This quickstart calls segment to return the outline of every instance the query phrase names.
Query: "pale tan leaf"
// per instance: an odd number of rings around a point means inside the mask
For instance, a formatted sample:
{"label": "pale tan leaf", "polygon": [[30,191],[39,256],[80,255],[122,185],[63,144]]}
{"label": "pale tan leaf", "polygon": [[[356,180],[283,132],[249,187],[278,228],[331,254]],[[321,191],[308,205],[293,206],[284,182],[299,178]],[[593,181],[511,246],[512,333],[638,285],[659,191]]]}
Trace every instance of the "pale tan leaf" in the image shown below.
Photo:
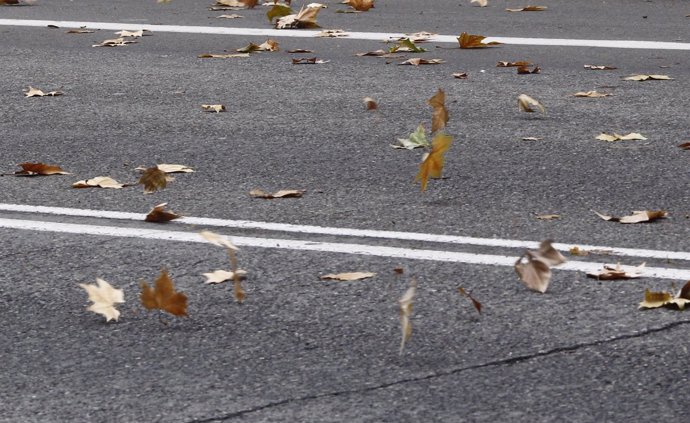
{"label": "pale tan leaf", "polygon": [[109,39],[105,40],[98,44],[92,45],[92,47],[116,47],[127,46],[125,45],[136,43],[137,41],[124,40],[126,39],[122,37],[114,39]]}
{"label": "pale tan leaf", "polygon": [[417,281],[413,279],[410,286],[399,300],[400,318],[402,335],[401,338],[401,342],[399,354],[402,355],[406,344],[412,336],[412,326],[410,318],[411,318],[414,298],[416,294]]}
{"label": "pale tan leaf", "polygon": [[166,173],[191,173],[195,171],[192,168],[185,165],[177,164],[158,164],[156,167],[160,170]]}
{"label": "pale tan leaf", "polygon": [[581,92],[577,92],[573,94],[573,96],[578,97],[598,98],[603,97],[611,96],[613,94],[605,93],[600,93],[595,90],[591,90],[593,91]]}
{"label": "pale tan leaf", "polygon": [[227,238],[215,233],[210,231],[205,230],[200,232],[200,235],[205,239],[211,243],[217,246],[224,247],[234,251],[238,251],[238,248]]}
{"label": "pale tan leaf", "polygon": [[65,32],[68,34],[84,34],[93,33],[96,31],[84,28],[80,28],[78,29],[71,29]]}
{"label": "pale tan leaf", "polygon": [[249,53],[224,54],[223,54],[206,53],[198,55],[198,58],[217,58],[221,59],[236,58],[246,58],[251,57]]}
{"label": "pale tan leaf", "polygon": [[347,273],[330,274],[324,275],[319,278],[322,280],[329,280],[348,281],[352,281],[370,278],[376,275],[376,273],[368,272],[345,272]]}
{"label": "pale tan leaf", "polygon": [[213,112],[217,113],[224,112],[226,111],[226,107],[224,105],[220,104],[202,104],[201,107],[203,111],[208,112]]}
{"label": "pale tan leaf", "polygon": [[551,220],[560,219],[561,217],[561,215],[557,214],[543,214],[541,215],[536,215],[535,217],[540,220]]}
{"label": "pale tan leaf", "polygon": [[539,248],[536,253],[536,256],[543,260],[549,267],[553,267],[566,262],[565,257],[557,250],[553,248],[551,240],[545,240],[540,243]]}
{"label": "pale tan leaf", "polygon": [[611,142],[631,140],[646,140],[648,139],[639,133],[630,133],[626,135],[621,135],[616,133],[610,134],[602,133],[595,138],[595,139],[603,141]]}
{"label": "pale tan leaf", "polygon": [[544,107],[535,99],[525,94],[518,95],[518,100],[519,110],[526,112],[534,112],[537,110],[542,111],[540,112],[545,113]]}
{"label": "pale tan leaf", "polygon": [[597,65],[585,64],[584,67],[585,69],[594,70],[613,70],[617,69],[617,68],[613,66],[601,65]]}
{"label": "pale tan leaf", "polygon": [[28,90],[25,94],[25,97],[32,97],[59,96],[65,94],[61,91],[56,91],[58,90],[47,92],[47,93],[39,89],[30,86],[29,85]]}
{"label": "pale tan leaf", "polygon": [[401,65],[414,65],[412,66],[427,65],[440,64],[445,63],[445,61],[441,59],[428,59],[416,58],[412,58],[398,64]]}
{"label": "pale tan leaf", "polygon": [[324,64],[330,62],[325,60],[324,60],[316,58],[317,57],[314,57],[310,58],[302,58],[292,59],[292,64],[298,65],[301,64]]}
{"label": "pale tan leaf", "polygon": [[124,295],[122,290],[114,288],[107,282],[102,279],[98,278],[96,280],[97,285],[92,285],[80,284],[81,287],[87,291],[88,299],[94,303],[86,309],[95,313],[103,315],[106,319],[106,322],[112,320],[117,321],[121,313],[115,308],[115,304],[124,303]]}
{"label": "pale tan leaf", "polygon": [[488,4],[488,0],[471,0],[471,4],[476,4],[481,7],[486,7]]}
{"label": "pale tan leaf", "polygon": [[515,263],[514,268],[520,278],[527,288],[539,292],[544,293],[548,287],[551,277],[551,271],[549,266],[545,261],[541,259],[532,252],[526,251],[524,255],[519,258]]}
{"label": "pale tan leaf", "polygon": [[255,189],[250,191],[249,195],[255,198],[271,199],[280,198],[298,198],[303,196],[305,190],[280,190],[274,193],[268,193],[259,189]]}
{"label": "pale tan leaf", "polygon": [[452,76],[456,79],[464,79],[462,80],[468,79],[468,73],[464,72],[456,72],[458,73],[453,73]]}
{"label": "pale tan leaf", "polygon": [[90,179],[78,181],[72,184],[72,188],[90,188],[95,187],[115,189],[121,189],[127,185],[122,184],[112,178],[104,176],[99,176]]}
{"label": "pale tan leaf", "polygon": [[645,270],[645,263],[633,268],[627,266],[627,270],[618,263],[615,267],[608,265],[604,265],[602,270],[598,272],[587,272],[588,277],[600,280],[622,280],[640,278]]}
{"label": "pale tan leaf", "polygon": [[532,63],[528,61],[518,61],[514,62],[504,61],[499,61],[496,66],[497,67],[519,67],[528,66],[532,65]]}
{"label": "pale tan leaf", "polygon": [[133,31],[124,30],[116,32],[114,33],[120,37],[124,38],[128,37],[135,38],[143,37],[144,35],[144,31],[142,28],[141,30]]}
{"label": "pale tan leaf", "polygon": [[[235,276],[235,273],[231,271],[220,270],[216,270],[213,272],[205,273],[201,274],[206,277],[206,284],[218,284],[230,280],[234,280]],[[237,276],[241,279],[246,278],[247,271],[241,269],[237,269]]]}
{"label": "pale tan leaf", "polygon": [[236,14],[224,14],[216,17],[216,18],[221,19],[234,19],[243,18],[243,16]]}
{"label": "pale tan leaf", "polygon": [[323,30],[315,35],[315,37],[332,38],[340,38],[349,36],[350,34],[341,29],[329,29],[327,30]]}
{"label": "pale tan leaf", "polygon": [[625,80],[637,81],[658,80],[670,80],[674,79],[666,75],[643,74],[636,74],[638,75],[633,75],[626,77],[622,78]]}

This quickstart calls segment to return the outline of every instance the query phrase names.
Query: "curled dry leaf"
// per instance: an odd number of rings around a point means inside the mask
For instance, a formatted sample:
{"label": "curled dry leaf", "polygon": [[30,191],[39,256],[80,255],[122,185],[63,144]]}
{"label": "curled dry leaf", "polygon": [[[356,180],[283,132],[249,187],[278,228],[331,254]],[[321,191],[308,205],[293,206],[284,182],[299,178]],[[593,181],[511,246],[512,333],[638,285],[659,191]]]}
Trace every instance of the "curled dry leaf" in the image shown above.
{"label": "curled dry leaf", "polygon": [[108,39],[101,42],[102,43],[92,45],[92,47],[117,47],[126,46],[126,45],[135,43],[138,41],[129,40],[125,40],[125,38],[121,37],[120,38],[112,39]]}
{"label": "curled dry leaf", "polygon": [[324,4],[320,3],[313,2],[315,3],[311,3],[306,6],[308,8],[328,8],[328,6]]}
{"label": "curled dry leaf", "polygon": [[319,59],[315,57],[311,57],[313,58],[300,58],[292,59],[292,64],[324,64],[330,62],[328,61]]}
{"label": "curled dry leaf", "polygon": [[143,306],[148,310],[159,309],[167,312],[176,316],[187,316],[187,296],[181,292],[176,292],[173,283],[168,274],[166,269],[162,269],[160,274],[155,283],[155,288],[152,289],[143,279],[140,283],[141,291],[140,297]]}
{"label": "curled dry leaf", "polygon": [[690,141],[688,142],[683,143],[679,145],[678,144],[678,148],[685,150],[690,150]]}
{"label": "curled dry leaf", "polygon": [[462,287],[458,287],[458,292],[462,295],[468,298],[472,303],[477,312],[481,314],[481,312],[482,304],[471,295],[472,294],[468,292]]}
{"label": "curled dry leaf", "polygon": [[485,48],[490,47],[496,45],[500,45],[501,43],[495,41],[489,42],[483,42],[486,38],[485,36],[470,34],[463,32],[457,39],[459,43],[460,49],[468,49]]}
{"label": "curled dry leaf", "polygon": [[539,249],[536,251],[526,251],[516,262],[514,266],[516,272],[522,281],[529,289],[543,293],[547,290],[551,277],[551,267],[564,263],[566,260],[552,245],[552,241],[546,240],[541,242]]}
{"label": "curled dry leaf", "polygon": [[[215,270],[217,271],[206,273],[201,274],[206,277],[206,284],[218,284],[230,280],[234,280],[235,276],[235,272],[223,270]],[[241,269],[237,269],[237,276],[241,279],[245,279],[247,272]]]}
{"label": "curled dry leaf", "polygon": [[516,70],[518,75],[519,74],[540,74],[541,72],[541,68],[537,65],[535,65],[533,69],[529,70],[529,66],[518,66]]}
{"label": "curled dry leaf", "polygon": [[601,214],[593,210],[592,211],[604,220],[608,221],[617,222],[625,224],[630,224],[647,222],[651,222],[658,219],[665,218],[669,215],[665,210],[653,210],[637,211],[633,211],[631,215],[619,217]]}
{"label": "curled dry leaf", "polygon": [[209,105],[207,104],[202,104],[201,107],[203,111],[208,112],[213,112],[217,113],[224,112],[226,111],[226,107],[224,105],[220,104]]}
{"label": "curled dry leaf", "polygon": [[613,70],[617,69],[617,67],[604,65],[597,65],[585,64],[584,67],[585,69],[594,70]]}
{"label": "curled dry leaf", "polygon": [[641,277],[645,267],[645,263],[633,268],[628,268],[628,270],[623,269],[619,262],[616,266],[604,265],[602,270],[598,272],[587,272],[587,277],[603,280],[624,280],[637,278]]}
{"label": "curled dry leaf", "polygon": [[117,35],[124,38],[128,37],[135,38],[143,37],[145,35],[152,35],[150,31],[142,29],[135,31],[122,30],[114,33]]}
{"label": "curled dry leaf", "polygon": [[560,219],[561,217],[561,215],[557,214],[543,214],[541,215],[536,215],[535,217],[540,220],[551,220]]}
{"label": "curled dry leaf", "polygon": [[327,29],[329,30],[324,30],[314,35],[316,36],[314,37],[332,38],[346,37],[350,35],[350,34],[341,29]]}
{"label": "curled dry leaf", "polygon": [[421,182],[421,191],[425,191],[429,178],[441,178],[442,172],[444,165],[444,155],[450,147],[452,142],[452,136],[443,133],[439,133],[432,139],[432,148],[430,153],[427,153],[420,165],[420,168],[415,180]]}
{"label": "curled dry leaf", "polygon": [[402,38],[397,45],[389,48],[389,53],[409,52],[416,53],[426,52],[428,50],[417,46],[408,38]]}
{"label": "curled dry leaf", "polygon": [[78,181],[72,184],[72,188],[90,188],[97,187],[102,188],[117,189],[121,189],[127,185],[120,183],[114,179],[106,176],[99,176],[90,179]]}
{"label": "curled dry leaf", "polygon": [[395,145],[391,144],[392,148],[402,149],[406,149],[411,150],[416,148],[425,147],[432,147],[426,137],[424,126],[421,123],[414,132],[406,139],[398,138],[400,145]]}
{"label": "curled dry leaf", "polygon": [[353,281],[365,279],[370,278],[376,275],[376,273],[368,272],[345,272],[347,273],[330,274],[324,275],[319,278],[322,280],[328,280],[349,281]]}
{"label": "curled dry leaf", "polygon": [[488,0],[471,0],[471,4],[476,4],[481,7],[486,7],[488,4]]}
{"label": "curled dry leaf", "polygon": [[357,11],[362,12],[368,11],[369,9],[374,8],[374,0],[345,0],[341,2],[348,5]]}
{"label": "curled dry leaf", "polygon": [[279,29],[308,28],[320,28],[316,20],[318,12],[322,9],[318,8],[308,8],[302,7],[299,13],[280,17],[277,21],[275,27]]}
{"label": "curled dry leaf", "polygon": [[577,246],[574,246],[569,249],[569,253],[572,255],[579,256],[585,256],[589,255],[589,252]]}
{"label": "curled dry leaf", "polygon": [[496,66],[497,67],[522,67],[531,66],[532,64],[531,62],[525,61],[507,62],[509,61],[499,61]]}
{"label": "curled dry leaf", "polygon": [[65,32],[68,34],[84,34],[93,33],[96,31],[84,28],[79,28],[77,29],[71,29]]}
{"label": "curled dry leaf", "polygon": [[156,167],[152,167],[144,170],[144,171],[138,182],[138,184],[144,185],[144,193],[148,194],[165,188],[169,179],[166,175],[167,174]]}
{"label": "curled dry leaf", "polygon": [[441,59],[428,59],[416,58],[412,58],[398,64],[401,65],[414,65],[412,66],[427,65],[440,64],[445,62]]}
{"label": "curled dry leaf", "polygon": [[537,6],[530,5],[520,8],[507,8],[506,11],[513,12],[524,12],[543,11],[547,9],[547,7],[545,6]]}
{"label": "curled dry leaf", "polygon": [[[166,173],[192,173],[195,171],[190,167],[185,165],[175,164],[158,164],[156,167],[160,170]],[[140,170],[145,170],[144,168]]]}
{"label": "curled dry leaf", "polygon": [[538,141],[543,140],[543,137],[522,137],[521,140],[526,141]]}
{"label": "curled dry leaf", "polygon": [[444,91],[439,88],[436,94],[426,101],[431,106],[433,110],[432,115],[432,133],[435,133],[436,131],[445,127],[449,119],[448,112],[445,106],[445,95]]}
{"label": "curled dry leaf", "polygon": [[168,203],[161,203],[161,204],[154,206],[148,213],[145,218],[146,223],[147,222],[164,223],[172,220],[180,218],[181,216],[171,211],[164,210]]}
{"label": "curled dry leaf", "polygon": [[221,19],[234,19],[243,18],[243,16],[236,14],[224,14],[216,17],[216,18]]}
{"label": "curled dry leaf", "polygon": [[519,110],[526,112],[535,112],[538,110],[545,114],[545,108],[535,99],[525,94],[518,95],[518,100]]}
{"label": "curled dry leaf", "polygon": [[399,300],[401,330],[402,332],[400,349],[399,354],[402,355],[406,344],[412,336],[412,325],[410,319],[412,314],[413,302],[416,292],[417,283],[414,278],[411,282],[410,286]]}
{"label": "curled dry leaf", "polygon": [[258,4],[258,0],[217,0],[215,4],[217,6],[222,6],[230,8],[243,9],[252,9]]}
{"label": "curled dry leaf", "polygon": [[690,297],[688,297],[687,292],[684,296],[683,290],[690,284],[690,280],[676,297],[671,292],[654,292],[647,289],[645,291],[644,300],[639,305],[639,309],[647,309],[663,307],[672,308],[680,310],[683,310],[686,305],[690,302]]}
{"label": "curled dry leaf", "polygon": [[25,97],[32,97],[59,96],[65,94],[61,91],[56,91],[58,90],[47,92],[47,93],[39,89],[29,86],[27,92],[25,93]]}
{"label": "curled dry leaf", "polygon": [[591,91],[574,93],[573,96],[578,97],[598,98],[611,96],[613,94],[605,93],[600,93],[595,90]]}
{"label": "curled dry leaf", "polygon": [[0,0],[0,5],[18,5],[20,4],[19,0]]}
{"label": "curled dry leaf", "polygon": [[468,79],[468,73],[464,72],[459,72],[457,73],[453,73],[452,76],[456,79],[464,79],[462,80]]}
{"label": "curled dry leaf", "polygon": [[263,51],[267,51],[272,52],[279,51],[279,44],[276,40],[268,39],[263,43],[259,45],[252,43],[245,47],[235,51],[242,53],[249,53],[259,51],[259,52]]}
{"label": "curled dry leaf", "polygon": [[356,56],[362,57],[367,56],[379,57],[388,58],[398,58],[403,57],[405,56],[393,54],[381,49],[380,50],[370,51],[371,52],[356,53]]}
{"label": "curled dry leaf", "polygon": [[313,53],[313,51],[308,49],[293,49],[286,52],[292,54],[309,53]]}
{"label": "curled dry leaf", "polygon": [[86,309],[95,313],[103,315],[106,319],[106,322],[113,320],[117,321],[121,313],[115,308],[115,304],[124,303],[124,295],[122,290],[113,287],[103,279],[97,278],[96,281],[97,285],[93,285],[79,284],[87,292],[89,300],[94,302]]}
{"label": "curled dry leaf", "polygon": [[637,75],[633,75],[626,77],[622,78],[625,80],[637,81],[658,80],[670,80],[674,79],[666,75],[644,74],[639,74]]}
{"label": "curled dry leaf", "polygon": [[373,98],[369,97],[365,97],[363,100],[366,106],[367,110],[374,110],[378,109],[378,107],[377,103]]}
{"label": "curled dry leaf", "polygon": [[236,58],[247,58],[250,56],[248,53],[226,54],[205,53],[203,54],[198,55],[198,58],[217,58],[221,59]]}
{"label": "curled dry leaf", "polygon": [[54,165],[50,165],[43,163],[34,163],[26,162],[18,165],[23,169],[15,172],[14,175],[21,176],[38,176],[61,175],[65,175],[70,174],[62,170],[61,166]]}
{"label": "curled dry leaf", "polygon": [[280,198],[298,198],[303,196],[305,190],[280,190],[274,193],[268,193],[262,190],[258,189],[254,189],[249,192],[249,195],[255,198],[271,199]]}
{"label": "curled dry leaf", "polygon": [[237,251],[238,249],[229,239],[213,232],[204,230],[199,233],[204,239],[217,246],[224,247],[233,251]]}
{"label": "curled dry leaf", "polygon": [[646,140],[648,139],[639,133],[630,133],[626,135],[622,135],[615,133],[610,135],[605,133],[602,133],[595,138],[598,140],[610,142],[622,141],[631,140]]}

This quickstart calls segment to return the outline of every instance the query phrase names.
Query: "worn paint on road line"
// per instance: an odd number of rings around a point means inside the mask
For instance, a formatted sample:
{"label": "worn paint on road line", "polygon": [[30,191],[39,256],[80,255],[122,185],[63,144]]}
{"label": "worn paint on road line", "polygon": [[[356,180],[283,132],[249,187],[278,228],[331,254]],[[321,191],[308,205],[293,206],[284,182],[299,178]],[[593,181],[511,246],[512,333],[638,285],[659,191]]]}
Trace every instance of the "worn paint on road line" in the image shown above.
{"label": "worn paint on road line", "polygon": [[[260,28],[244,28],[143,24],[103,22],[9,19],[0,19],[0,26],[46,27],[52,25],[64,28],[76,28],[87,27],[91,29],[111,30],[115,31],[148,29],[154,32],[186,33],[214,35],[232,35],[282,37],[313,38],[321,31],[307,30],[283,30]],[[690,50],[690,43],[634,40],[600,40],[514,37],[491,36],[486,38],[486,42],[496,41],[505,44],[543,46],[615,48],[634,49],[673,50]],[[396,38],[406,36],[402,33],[366,32],[348,32],[348,37],[338,37],[339,40],[349,39],[360,40],[386,40],[392,37]],[[429,40],[433,42],[457,44],[457,35],[437,35]]]}
{"label": "worn paint on road line", "polygon": [[[251,237],[233,236],[228,238],[237,246],[349,254],[419,260],[498,266],[513,266],[517,258],[510,256],[416,249],[345,243],[320,242],[305,240],[277,239]],[[209,243],[196,232],[173,231],[153,229],[143,229],[111,226],[76,224],[43,221],[0,218],[0,228],[46,232],[66,233],[80,235],[88,235],[200,243]],[[643,270],[642,275],[646,277],[679,280],[690,280],[690,269],[679,269],[648,267]],[[569,261],[553,269],[586,272],[598,272],[605,263]],[[625,270],[634,270],[632,266],[621,266]]]}
{"label": "worn paint on road line", "polygon": [[[332,227],[238,220],[231,220],[211,218],[185,216],[169,223],[176,224],[263,230],[318,235],[343,236],[366,238],[374,238],[469,245],[505,248],[520,248],[533,249],[538,248],[540,242],[494,238],[487,238],[394,231]],[[42,206],[0,203],[0,211],[18,212],[107,219],[144,221],[146,214],[126,212]],[[613,255],[674,260],[690,260],[690,252],[624,248],[605,246],[598,246],[583,244],[553,243],[554,248],[564,251],[576,246],[584,250],[591,250],[606,251]]]}

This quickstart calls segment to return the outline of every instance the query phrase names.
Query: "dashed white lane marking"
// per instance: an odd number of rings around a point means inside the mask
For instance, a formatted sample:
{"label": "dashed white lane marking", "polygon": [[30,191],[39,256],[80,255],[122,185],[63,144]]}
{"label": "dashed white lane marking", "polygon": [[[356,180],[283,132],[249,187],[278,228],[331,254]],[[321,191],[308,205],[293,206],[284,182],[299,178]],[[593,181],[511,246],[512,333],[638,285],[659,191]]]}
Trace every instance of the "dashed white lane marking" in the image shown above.
{"label": "dashed white lane marking", "polygon": [[[64,28],[74,28],[87,27],[91,29],[114,30],[133,30],[146,29],[156,32],[187,33],[200,34],[282,37],[313,38],[321,31],[309,30],[281,30],[261,28],[243,28],[221,27],[169,25],[71,21],[44,20],[0,19],[0,25],[9,26],[44,27],[48,25],[53,25]],[[543,46],[592,47],[638,49],[671,50],[690,50],[690,43],[650,41],[616,40],[538,38],[504,37],[487,37],[486,42],[497,41],[505,44]],[[339,39],[370,40],[386,40],[392,37],[401,37],[406,34],[399,33],[367,32],[348,32],[348,36]],[[457,44],[457,35],[436,35],[431,41],[441,43],[448,43]]]}
{"label": "dashed white lane marking", "polygon": [[[345,243],[318,242],[301,240],[279,239],[236,236],[226,237],[239,246],[350,254],[420,260],[499,266],[513,266],[517,257],[497,255],[403,248]],[[0,218],[0,228],[88,235],[148,239],[155,240],[202,243],[209,243],[197,233],[177,231],[155,230],[109,226],[61,223],[43,221]],[[649,267],[642,272],[645,277],[679,280],[690,280],[690,269],[676,269]],[[570,261],[554,269],[571,271],[596,272],[602,268],[603,263]],[[621,266],[627,270],[633,270],[631,266]]]}
{"label": "dashed white lane marking", "polygon": [[[367,238],[394,239],[398,240],[470,245],[491,247],[510,248],[528,248],[533,249],[538,247],[540,242],[494,238],[486,238],[406,232],[362,229],[329,227],[240,220],[231,220],[197,217],[183,217],[178,220],[173,220],[171,224],[179,224],[261,230],[320,235],[345,236]],[[69,208],[0,203],[0,211],[47,214],[67,216],[142,221],[146,214],[114,211]],[[624,248],[581,244],[553,243],[554,247],[559,250],[566,251],[575,246],[581,249],[603,251],[613,255],[635,257],[675,260],[690,260],[690,252]]]}

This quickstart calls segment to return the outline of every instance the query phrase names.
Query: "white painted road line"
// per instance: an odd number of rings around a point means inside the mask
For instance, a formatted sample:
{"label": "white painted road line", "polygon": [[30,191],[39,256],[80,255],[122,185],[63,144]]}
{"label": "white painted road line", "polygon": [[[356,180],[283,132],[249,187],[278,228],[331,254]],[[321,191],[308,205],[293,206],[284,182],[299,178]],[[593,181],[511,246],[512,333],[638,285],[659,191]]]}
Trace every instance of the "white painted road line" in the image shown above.
{"label": "white painted road line", "polygon": [[[197,217],[184,217],[169,223],[176,224],[263,230],[318,235],[347,236],[365,238],[394,239],[398,240],[456,244],[506,248],[536,249],[540,242],[491,238],[485,238],[392,231],[327,227],[241,220],[231,220]],[[76,217],[103,218],[108,219],[142,221],[145,219],[145,214],[125,212],[69,208],[0,203],[0,211],[57,215]],[[553,243],[555,248],[562,251],[566,251],[575,246],[581,249],[590,251],[594,250],[605,251],[612,255],[673,260],[690,260],[690,252],[684,252],[642,249],[636,249],[580,244]]]}
{"label": "white painted road line", "polygon": [[[282,30],[262,28],[243,28],[221,27],[168,25],[72,21],[10,19],[0,19],[0,26],[48,27],[46,25],[54,25],[63,28],[74,28],[87,27],[91,29],[111,30],[115,31],[148,29],[154,32],[186,33],[216,35],[231,35],[252,36],[314,38],[321,31],[307,30]],[[505,44],[543,46],[588,47],[665,50],[690,50],[690,43],[649,41],[619,40],[598,40],[576,39],[497,37],[487,37],[486,42],[497,41]],[[348,32],[349,36],[338,39],[371,40],[383,41],[390,38],[405,36],[401,33],[365,32]],[[457,44],[458,35],[437,35],[431,41],[441,43]]]}
{"label": "white painted road line", "polygon": [[[498,266],[513,266],[517,258],[508,256],[444,251],[440,250],[427,250],[343,243],[334,243],[294,240],[233,236],[228,238],[237,246],[350,254],[419,260]],[[0,228],[85,235],[148,239],[153,240],[201,243],[209,243],[197,233],[190,232],[159,230],[150,230],[112,226],[75,224],[30,220],[8,219],[0,218]],[[641,274],[646,277],[679,280],[690,280],[690,269],[678,269],[647,267]],[[571,261],[554,268],[558,270],[589,272],[595,272],[601,269],[605,263]],[[634,270],[632,266],[621,266],[626,270]]]}

